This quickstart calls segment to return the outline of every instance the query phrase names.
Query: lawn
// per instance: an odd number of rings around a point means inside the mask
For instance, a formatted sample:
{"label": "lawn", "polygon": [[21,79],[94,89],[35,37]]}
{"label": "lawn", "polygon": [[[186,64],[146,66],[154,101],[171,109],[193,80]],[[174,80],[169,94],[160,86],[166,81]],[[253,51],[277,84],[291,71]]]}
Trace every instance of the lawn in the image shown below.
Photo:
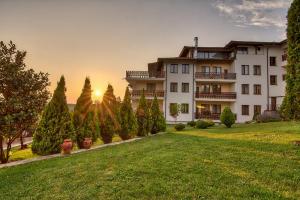
{"label": "lawn", "polygon": [[171,127],[168,133],[154,137],[150,137],[135,142],[118,145],[61,158],[50,159],[10,168],[0,169],[0,189],[1,199],[121,199],[300,199],[300,148],[290,143],[294,140],[300,140],[300,124],[295,122],[276,122],[265,124],[251,124],[237,125],[230,129],[219,126],[210,128],[206,130],[189,129],[176,133]]}

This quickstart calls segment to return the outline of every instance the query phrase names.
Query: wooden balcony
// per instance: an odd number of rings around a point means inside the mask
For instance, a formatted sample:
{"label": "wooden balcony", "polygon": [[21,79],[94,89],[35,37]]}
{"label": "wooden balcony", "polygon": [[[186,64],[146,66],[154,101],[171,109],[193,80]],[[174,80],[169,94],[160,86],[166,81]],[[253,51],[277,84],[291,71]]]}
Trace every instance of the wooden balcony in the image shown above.
{"label": "wooden balcony", "polygon": [[[144,94],[146,98],[153,98],[156,94],[157,98],[161,98],[164,97],[164,92],[163,90],[159,90],[151,91],[144,90]],[[132,96],[132,97],[139,98],[142,94],[143,90],[134,90],[131,92]]]}
{"label": "wooden balcony", "polygon": [[205,119],[216,120],[220,120],[220,113],[209,113],[205,112],[205,113],[200,112],[196,112],[195,115],[195,119]]}
{"label": "wooden balcony", "polygon": [[208,93],[196,92],[195,94],[195,98],[213,99],[234,99],[232,100],[236,99],[236,93],[234,92],[229,92],[213,93]]}
{"label": "wooden balcony", "polygon": [[213,73],[199,72],[195,72],[195,78],[198,79],[214,79],[231,80],[236,80],[236,73]]}
{"label": "wooden balcony", "polygon": [[148,79],[163,78],[165,77],[165,73],[163,71],[159,72],[155,72],[141,71],[126,71],[126,79]]}

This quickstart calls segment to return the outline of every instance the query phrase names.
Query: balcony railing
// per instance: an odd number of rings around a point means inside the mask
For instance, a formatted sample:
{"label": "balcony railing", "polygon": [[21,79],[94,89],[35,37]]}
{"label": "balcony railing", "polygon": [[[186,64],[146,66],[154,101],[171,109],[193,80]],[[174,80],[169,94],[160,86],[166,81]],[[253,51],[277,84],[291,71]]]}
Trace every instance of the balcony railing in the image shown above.
{"label": "balcony railing", "polygon": [[195,115],[195,119],[204,119],[219,120],[220,118],[220,113],[202,113],[196,112]]}
{"label": "balcony railing", "polygon": [[228,92],[214,93],[210,93],[196,92],[195,94],[195,98],[206,98],[210,99],[208,98],[217,99],[236,99],[236,93],[234,92]]}
{"label": "balcony railing", "polygon": [[[164,92],[163,90],[159,90],[151,91],[144,90],[144,93],[145,97],[154,97],[156,95],[158,97],[164,97]],[[133,97],[140,97],[142,94],[143,90],[133,90],[131,94],[132,94]]]}
{"label": "balcony railing", "polygon": [[126,71],[126,78],[136,78],[140,79],[157,78],[163,78],[165,77],[165,73],[163,71],[161,72],[156,72],[140,71]]}
{"label": "balcony railing", "polygon": [[218,79],[231,80],[235,80],[236,78],[236,73],[212,73],[200,72],[196,72],[195,74],[195,78],[198,79]]}

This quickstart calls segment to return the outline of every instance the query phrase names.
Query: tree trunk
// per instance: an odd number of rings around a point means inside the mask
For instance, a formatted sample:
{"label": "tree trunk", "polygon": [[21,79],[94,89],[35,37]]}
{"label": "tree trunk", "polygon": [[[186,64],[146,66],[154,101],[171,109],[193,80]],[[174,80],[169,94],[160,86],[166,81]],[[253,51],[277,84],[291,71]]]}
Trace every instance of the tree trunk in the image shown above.
{"label": "tree trunk", "polygon": [[24,138],[22,133],[21,132],[20,139],[20,148],[21,150],[26,149],[26,145],[24,145]]}
{"label": "tree trunk", "polygon": [[3,142],[3,138],[4,137],[0,136],[0,159],[1,163],[4,163],[4,151]]}

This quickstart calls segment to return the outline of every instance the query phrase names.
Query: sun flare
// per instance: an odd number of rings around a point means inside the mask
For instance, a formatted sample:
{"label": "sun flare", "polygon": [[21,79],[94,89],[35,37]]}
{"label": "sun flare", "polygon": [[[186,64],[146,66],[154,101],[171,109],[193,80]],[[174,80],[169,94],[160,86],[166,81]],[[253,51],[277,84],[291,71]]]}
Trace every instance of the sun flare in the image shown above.
{"label": "sun flare", "polygon": [[102,94],[100,90],[98,89],[96,90],[95,90],[94,94],[95,98],[99,99],[97,98],[101,97]]}

